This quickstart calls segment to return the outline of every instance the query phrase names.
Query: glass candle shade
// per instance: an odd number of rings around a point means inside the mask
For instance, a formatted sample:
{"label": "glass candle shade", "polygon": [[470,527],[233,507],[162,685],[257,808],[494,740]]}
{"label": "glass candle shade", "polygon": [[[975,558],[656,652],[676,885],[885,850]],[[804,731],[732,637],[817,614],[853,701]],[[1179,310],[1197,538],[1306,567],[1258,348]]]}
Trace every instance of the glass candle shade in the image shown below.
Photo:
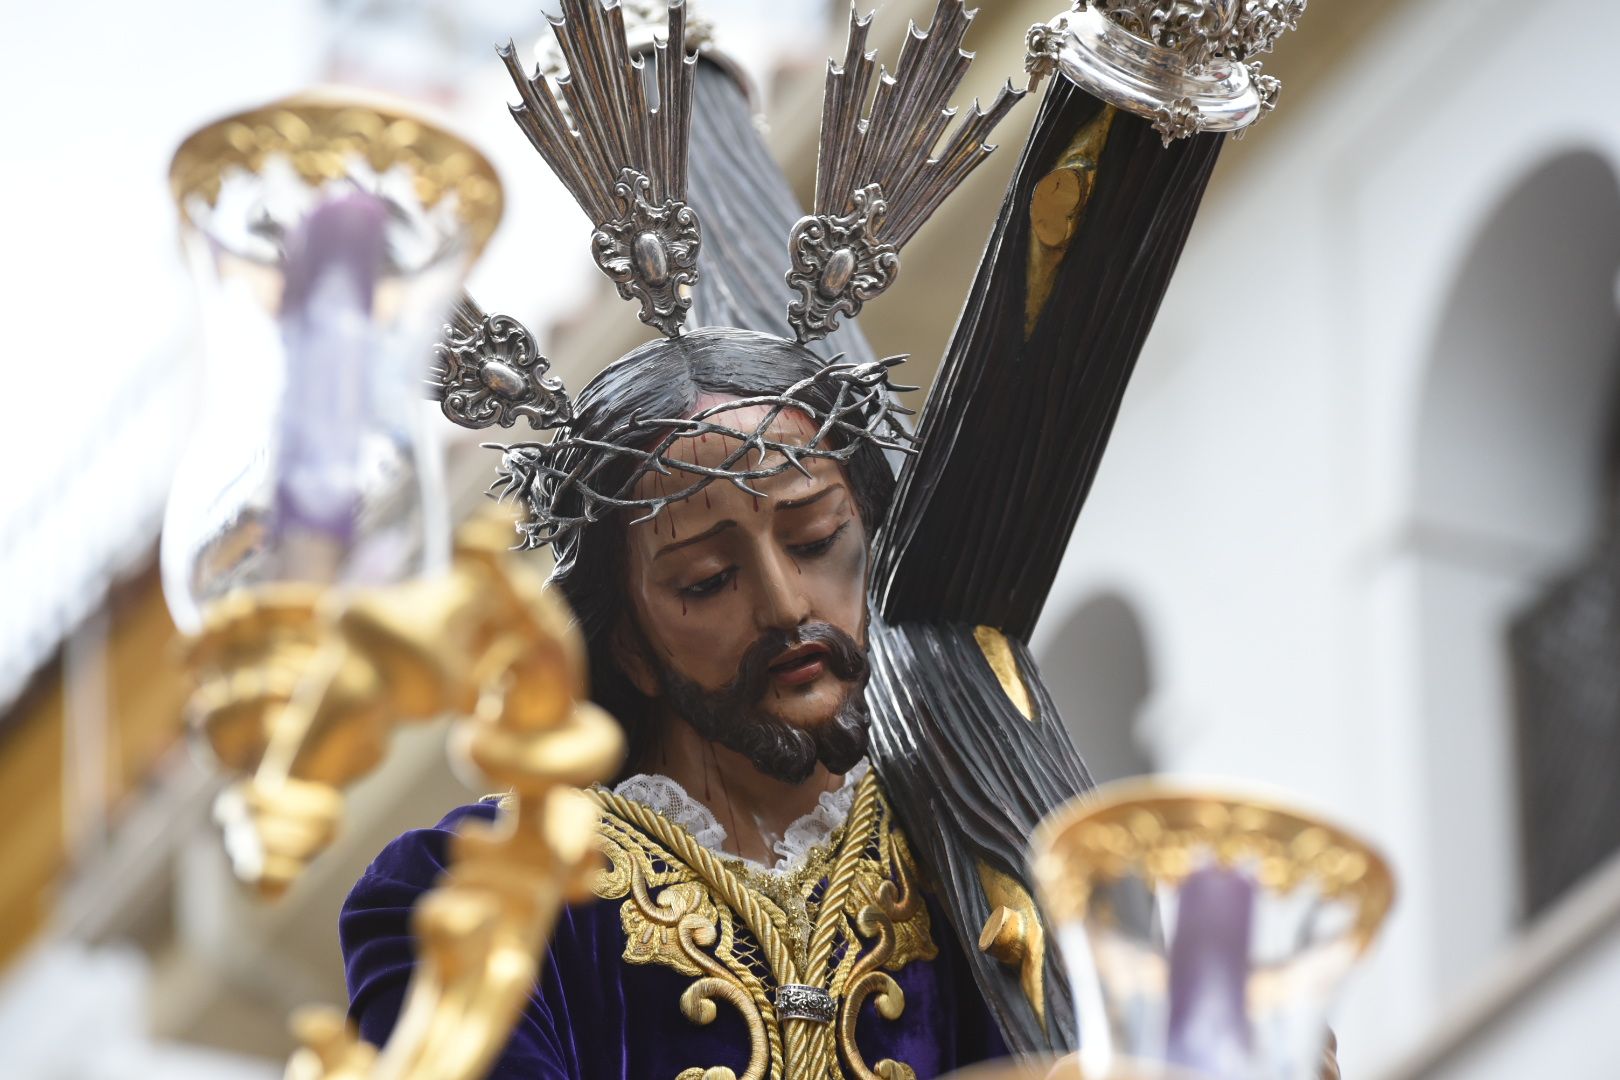
{"label": "glass candle shade", "polygon": [[166,598],[182,631],[197,633],[209,605],[236,590],[275,586],[382,584],[433,570],[448,557],[448,528],[438,462],[422,391],[435,335],[501,212],[500,187],[489,161],[458,137],[417,119],[364,101],[310,95],[228,118],[190,135],[176,154],[170,171],[188,260],[200,289],[207,363],[196,426],[170,492],[161,555]]}
{"label": "glass candle shade", "polygon": [[1393,900],[1393,880],[1386,863],[1372,848],[1334,826],[1270,801],[1128,780],[1075,801],[1045,821],[1033,841],[1034,870],[1041,898],[1075,989],[1080,1037],[1080,1073],[1091,1080],[1314,1080],[1322,1070],[1328,1016],[1343,980],[1373,939]]}

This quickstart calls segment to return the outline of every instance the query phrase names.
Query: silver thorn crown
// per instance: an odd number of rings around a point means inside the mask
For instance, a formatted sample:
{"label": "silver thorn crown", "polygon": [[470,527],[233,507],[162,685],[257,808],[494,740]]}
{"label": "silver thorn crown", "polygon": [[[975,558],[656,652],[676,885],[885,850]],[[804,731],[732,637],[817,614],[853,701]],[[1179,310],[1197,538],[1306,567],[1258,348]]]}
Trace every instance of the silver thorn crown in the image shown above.
{"label": "silver thorn crown", "polygon": [[[562,0],[563,17],[550,21],[569,74],[556,79],[539,70],[531,78],[520,68],[512,42],[498,50],[523,100],[510,109],[520,128],[595,225],[591,243],[593,257],[624,299],[640,302],[640,318],[669,336],[678,335],[691,304],[690,290],[696,280],[701,231],[697,215],[686,202],[688,142],[696,55],[685,53],[685,0],[671,0],[667,14],[667,36],[652,46],[653,78],[644,81],[644,61],[633,57],[627,39],[623,7],[611,0]],[[657,104],[648,101],[649,80],[657,92]]]}
{"label": "silver thorn crown", "polygon": [[786,281],[798,294],[787,314],[801,342],[821,338],[837,329],[840,316],[855,317],[865,302],[885,291],[899,274],[899,251],[942,202],[994,149],[985,139],[1024,94],[1007,84],[987,111],[976,103],[936,156],[934,150],[956,112],[948,104],[973,60],[960,46],[973,17],[960,0],[940,0],[929,29],[920,32],[913,22],[893,73],[876,67],[875,54],[865,49],[872,16],[859,17],[853,9],[843,65],[829,62],[822,116],[814,213],[797,222],[788,241],[792,266]]}
{"label": "silver thorn crown", "polygon": [[[838,355],[807,377],[777,393],[758,394],[719,403],[686,417],[633,417],[609,431],[590,438],[575,430],[574,404],[527,329],[507,315],[487,314],[464,294],[443,329],[427,389],[450,420],[465,428],[512,427],[520,418],[548,436],[547,441],[484,445],[504,452],[492,495],[518,502],[526,511],[517,526],[523,548],[551,545],[560,559],[570,556],[580,528],[615,511],[634,511],[632,524],[653,519],[671,504],[694,496],[714,481],[724,481],[757,498],[766,496],[754,483],[792,468],[806,473],[806,461],[820,458],[845,463],[864,445],[909,455],[915,441],[901,417],[912,415],[894,396],[917,388],[890,382],[889,371],[906,359],[903,355],[855,365]],[[714,435],[735,441],[736,446],[718,466],[697,465],[673,451],[681,441]],[[790,410],[815,424],[813,435],[801,443],[771,433],[780,416]],[[750,429],[727,424],[728,415],[762,405],[765,413]],[[660,477],[655,496],[636,496],[636,483],[649,472]],[[825,407],[815,405],[812,386],[831,402]],[[622,463],[625,475],[610,479]]]}
{"label": "silver thorn crown", "polygon": [[[793,469],[809,476],[806,461],[825,459],[845,464],[866,444],[888,452],[913,453],[914,439],[899,418],[913,413],[895,400],[894,394],[917,389],[890,383],[889,370],[907,359],[902,355],[854,365],[837,356],[808,377],[781,391],[728,400],[685,417],[634,417],[598,438],[587,438],[564,426],[549,441],[486,445],[504,451],[499,475],[490,492],[499,499],[516,501],[527,510],[518,528],[525,549],[552,545],[561,561],[582,527],[616,512],[631,511],[630,524],[653,520],[669,506],[694,496],[712,483],[725,482],[756,498],[769,497],[755,483]],[[707,466],[688,460],[675,451],[682,440],[705,439],[712,434],[735,443],[719,466]],[[791,409],[815,424],[814,434],[801,443],[771,433],[781,415]],[[757,407],[765,409],[756,423],[746,429],[726,422],[731,414]],[[806,392],[816,383],[829,390],[832,401],[825,410],[809,404]],[[636,495],[637,483],[648,474],[659,477],[654,495]]]}

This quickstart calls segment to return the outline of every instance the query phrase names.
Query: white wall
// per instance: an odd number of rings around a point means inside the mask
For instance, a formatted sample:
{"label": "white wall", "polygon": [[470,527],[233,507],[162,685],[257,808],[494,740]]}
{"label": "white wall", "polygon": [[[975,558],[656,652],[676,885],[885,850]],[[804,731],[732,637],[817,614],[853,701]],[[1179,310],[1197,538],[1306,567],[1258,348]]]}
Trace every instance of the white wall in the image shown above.
{"label": "white wall", "polygon": [[1497,1019],[1476,1041],[1429,1073],[1436,1080],[1522,1080],[1526,1078],[1557,1077],[1561,1080],[1603,1080],[1620,1074],[1620,1025],[1614,1024],[1614,1003],[1620,991],[1620,927],[1616,927],[1576,956],[1551,979],[1524,996],[1515,1009]]}
{"label": "white wall", "polygon": [[[1553,183],[1546,198],[1558,208],[1499,226],[1505,200],[1545,166],[1575,150],[1620,167],[1620,122],[1608,84],[1615,66],[1602,43],[1620,32],[1620,7],[1564,0],[1524,7],[1495,0],[1412,0],[1338,77],[1292,114],[1286,97],[1272,129],[1228,148],[1223,168],[1242,172],[1205,210],[1149,344],[1035,644],[1049,669],[1061,654],[1057,631],[1088,598],[1114,591],[1139,612],[1153,658],[1155,694],[1141,724],[1161,767],[1278,783],[1374,837],[1396,860],[1403,896],[1374,959],[1353,985],[1338,1025],[1346,1075],[1364,1075],[1414,1042],[1516,931],[1516,815],[1499,625],[1548,572],[1574,561],[1594,529],[1593,445],[1611,402],[1620,345],[1602,183]],[[1505,286],[1532,291],[1527,311],[1476,306]],[[1491,361],[1437,383],[1436,362],[1476,353]],[[1470,265],[1494,231],[1487,255],[1503,264],[1470,278]],[[1572,288],[1585,300],[1558,308]]]}

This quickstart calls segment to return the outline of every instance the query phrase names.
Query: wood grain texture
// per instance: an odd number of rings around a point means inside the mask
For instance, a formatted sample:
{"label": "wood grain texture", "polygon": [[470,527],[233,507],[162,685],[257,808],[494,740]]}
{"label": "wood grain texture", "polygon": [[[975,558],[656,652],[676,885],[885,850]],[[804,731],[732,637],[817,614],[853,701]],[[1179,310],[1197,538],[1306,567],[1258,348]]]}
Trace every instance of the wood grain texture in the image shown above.
{"label": "wood grain texture", "polygon": [[1064,80],[1055,79],[1015,175],[920,428],[923,452],[902,475],[896,505],[875,554],[874,592],[887,621],[936,620],[988,625],[1027,641],[1037,621],[1102,458],[1130,375],[1170,280],[1221,145],[1221,136],[1203,135],[1164,147],[1146,120],[1123,114],[1112,127],[1086,214],[1057,274],[1051,295],[1027,342],[1024,338],[1029,197],[1080,128],[1098,114],[1102,104]]}
{"label": "wood grain texture", "polygon": [[[1015,881],[1034,895],[1024,853],[1037,823],[1058,805],[1093,786],[1023,641],[1008,641],[1033,700],[1038,722],[1027,721],[1007,697],[968,624],[912,623],[891,626],[875,623],[871,631],[872,678],[866,694],[872,717],[872,757],[919,860],[933,877],[937,893],[961,941],[976,942],[995,905],[982,887],[980,864]],[[1044,1020],[1028,999],[1021,971],[970,948],[969,963],[1010,1049],[1022,1053],[1072,1049],[1076,1044],[1074,1005],[1066,976],[1047,932],[1043,959]]]}
{"label": "wood grain texture", "polygon": [[[1130,115],[1117,118],[1101,157],[1088,210],[1057,271],[1050,298],[1025,341],[1030,196],[1080,130],[1100,113],[1102,104],[1063,80],[1054,80],[1017,169],[922,424],[923,453],[906,470],[875,557],[872,704],[874,759],[920,857],[938,878],[941,896],[960,937],[974,941],[992,911],[977,869],[984,863],[1029,887],[1027,840],[1042,817],[1092,786],[1088,775],[1026,646],[1103,455],[1127,382],[1179,257],[1222,140],[1208,135],[1164,148],[1148,123]],[[1077,1046],[1071,989],[1055,955],[1045,956],[1045,1025],[1023,990],[1017,970],[975,953],[972,968],[1011,1048],[1025,1054]],[[983,625],[1003,630],[1035,705],[1035,723],[1025,720],[980,648],[974,628]]]}
{"label": "wood grain texture", "polygon": [[[738,327],[793,338],[785,316],[791,293],[784,278],[790,265],[788,239],[794,224],[805,214],[754,124],[745,96],[729,75],[709,62],[699,62],[690,153],[689,200],[702,219],[704,243],[689,325]],[[864,363],[875,357],[865,338],[851,320],[827,338],[807,346],[825,358],[841,352],[852,362]]]}

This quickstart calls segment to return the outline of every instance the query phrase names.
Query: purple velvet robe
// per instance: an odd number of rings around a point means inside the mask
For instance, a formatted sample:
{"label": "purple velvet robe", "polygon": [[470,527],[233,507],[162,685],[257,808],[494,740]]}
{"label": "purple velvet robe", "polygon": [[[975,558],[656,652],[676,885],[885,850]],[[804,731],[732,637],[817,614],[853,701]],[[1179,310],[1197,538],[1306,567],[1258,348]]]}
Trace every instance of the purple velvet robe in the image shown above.
{"label": "purple velvet robe", "polygon": [[[538,983],[508,1045],[491,1074],[501,1078],[596,1080],[670,1080],[685,1068],[725,1066],[742,1076],[748,1064],[749,1036],[737,1010],[721,1007],[712,1023],[699,1026],[682,1015],[677,999],[693,980],[665,966],[624,962],[625,938],[617,900],[596,900],[564,910],[551,940]],[[354,1021],[367,1041],[383,1045],[397,1020],[414,962],[409,910],[444,872],[450,835],[468,818],[493,819],[497,808],[487,801],[453,810],[436,828],[407,832],[385,848],[357,883],[343,907],[339,926]],[[863,1005],[855,1038],[867,1063],[889,1058],[912,1066],[921,1080],[1005,1054],[1004,1046],[947,919],[931,897],[926,897],[938,956],[932,960],[915,960],[894,975],[905,996],[905,1012],[894,1022],[879,1018],[870,999]]]}

